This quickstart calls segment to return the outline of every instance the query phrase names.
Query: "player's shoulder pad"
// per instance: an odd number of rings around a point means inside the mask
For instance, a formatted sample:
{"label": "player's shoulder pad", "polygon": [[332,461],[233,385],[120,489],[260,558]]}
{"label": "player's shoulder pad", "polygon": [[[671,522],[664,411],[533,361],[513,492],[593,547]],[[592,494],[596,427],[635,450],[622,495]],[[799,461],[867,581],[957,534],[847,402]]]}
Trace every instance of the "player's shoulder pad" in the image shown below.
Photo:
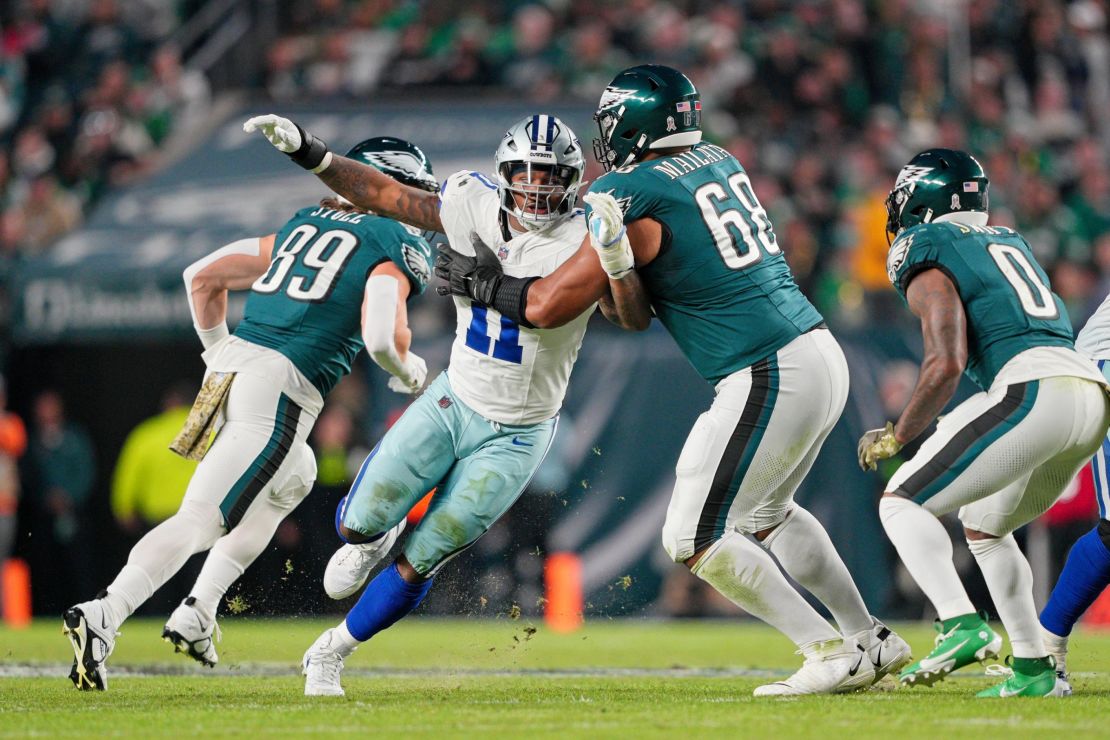
{"label": "player's shoulder pad", "polygon": [[491,177],[480,172],[468,170],[462,170],[447,177],[441,186],[440,191],[441,199],[470,191],[480,192],[497,191],[497,186]]}
{"label": "player's shoulder pad", "polygon": [[431,278],[434,260],[430,244],[422,238],[415,238],[401,243],[401,256],[405,267],[415,280],[418,294],[424,290]]}
{"label": "player's shoulder pad", "polygon": [[[627,215],[633,203],[633,199],[637,189],[634,183],[629,182],[627,178],[621,179],[619,170],[613,170],[594,181],[589,188],[589,193],[602,193],[611,195],[616,201],[622,212]],[[585,207],[584,211],[588,213],[591,207],[583,201]]]}
{"label": "player's shoulder pad", "polygon": [[887,275],[892,284],[897,285],[903,269],[911,260],[911,256],[916,257],[932,245],[932,237],[929,228],[934,224],[919,224],[904,231],[896,237],[889,248],[887,260]]}

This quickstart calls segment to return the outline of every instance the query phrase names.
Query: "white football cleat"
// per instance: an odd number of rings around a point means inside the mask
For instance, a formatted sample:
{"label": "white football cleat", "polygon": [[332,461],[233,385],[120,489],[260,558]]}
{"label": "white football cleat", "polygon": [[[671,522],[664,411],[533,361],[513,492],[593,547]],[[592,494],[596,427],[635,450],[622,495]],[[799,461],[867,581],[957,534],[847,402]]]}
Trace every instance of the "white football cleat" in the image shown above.
{"label": "white football cleat", "polygon": [[196,598],[190,595],[173,612],[164,627],[162,634],[164,640],[174,645],[176,652],[185,653],[190,657],[208,667],[213,667],[219,662],[215,644],[222,636],[215,619],[204,617],[195,606]]}
{"label": "white football cleat", "polygon": [[897,634],[873,617],[873,625],[871,629],[856,634],[851,638],[864,647],[871,662],[875,673],[873,682],[877,682],[885,676],[898,671],[912,660],[912,652],[909,644]]}
{"label": "white football cleat", "polygon": [[63,616],[63,632],[70,640],[75,658],[69,676],[79,690],[106,690],[108,681],[105,661],[115,648],[116,626],[102,600],[98,599],[80,603],[68,609]]}
{"label": "white football cleat", "polygon": [[365,544],[345,544],[334,553],[326,567],[323,579],[324,590],[330,598],[338,600],[345,598],[355,593],[365,585],[371,571],[389,552],[404,529],[406,521],[403,520],[378,539]]}
{"label": "white football cleat", "polygon": [[802,667],[790,677],[781,681],[757,687],[752,694],[756,697],[843,693],[855,691],[869,687],[874,682],[874,669],[866,650],[854,640],[831,640],[818,647],[805,661]]}
{"label": "white football cleat", "polygon": [[340,675],[344,665],[344,657],[333,644],[334,628],[324,632],[305,653],[302,659],[302,673],[306,678],[304,696],[344,696],[344,691],[340,683]]}

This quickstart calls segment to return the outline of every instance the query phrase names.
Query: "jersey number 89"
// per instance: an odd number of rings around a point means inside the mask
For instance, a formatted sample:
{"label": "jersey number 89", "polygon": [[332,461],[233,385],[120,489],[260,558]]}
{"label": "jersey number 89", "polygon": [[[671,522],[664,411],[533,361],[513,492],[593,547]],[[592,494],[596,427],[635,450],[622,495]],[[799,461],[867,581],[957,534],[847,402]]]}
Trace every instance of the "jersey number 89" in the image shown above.
{"label": "jersey number 89", "polygon": [[[318,227],[308,224],[303,224],[293,229],[278,249],[267,272],[253,283],[252,290],[262,294],[276,293],[284,287],[286,295],[295,300],[309,302],[320,302],[327,299],[336,279],[358,245],[358,237],[342,229],[329,230],[320,235]],[[290,271],[298,261],[305,267],[313,271],[311,276],[296,275],[290,276]]]}
{"label": "jersey number 89", "polygon": [[746,214],[738,208],[726,208],[719,211],[719,205],[731,199],[719,182],[707,182],[696,189],[694,196],[704,221],[713,238],[726,266],[734,270],[742,270],[759,262],[762,258],[761,245],[767,254],[776,255],[781,252],[765,209],[760,205],[751,188],[750,181],[746,173],[738,172],[731,175],[727,182],[735,200],[739,202]]}

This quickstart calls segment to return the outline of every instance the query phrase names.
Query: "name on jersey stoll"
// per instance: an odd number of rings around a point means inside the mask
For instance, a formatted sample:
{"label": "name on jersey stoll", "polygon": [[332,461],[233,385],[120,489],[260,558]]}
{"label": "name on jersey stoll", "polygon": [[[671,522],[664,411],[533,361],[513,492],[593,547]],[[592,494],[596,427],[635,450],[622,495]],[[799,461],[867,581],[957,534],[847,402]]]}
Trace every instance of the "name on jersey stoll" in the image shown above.
{"label": "name on jersey stoll", "polygon": [[340,211],[330,208],[320,207],[308,215],[312,217],[326,218],[332,220],[356,224],[360,223],[365,214]]}
{"label": "name on jersey stoll", "polygon": [[722,148],[711,144],[703,144],[696,149],[670,156],[665,160],[652,165],[652,169],[666,175],[673,180],[706,166],[731,158],[731,154]]}

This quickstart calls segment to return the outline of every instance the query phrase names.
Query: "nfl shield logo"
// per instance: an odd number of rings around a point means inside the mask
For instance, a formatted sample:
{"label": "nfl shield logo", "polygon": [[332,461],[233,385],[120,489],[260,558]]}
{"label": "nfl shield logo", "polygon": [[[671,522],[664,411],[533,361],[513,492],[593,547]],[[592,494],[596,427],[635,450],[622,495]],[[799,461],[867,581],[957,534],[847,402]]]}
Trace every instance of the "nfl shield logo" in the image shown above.
{"label": "nfl shield logo", "polygon": [[442,409],[448,409],[452,404],[451,398],[445,395],[439,399],[438,404]]}
{"label": "nfl shield logo", "polygon": [[509,247],[503,244],[499,248],[497,253],[500,260],[502,261],[506,260],[509,255]]}

